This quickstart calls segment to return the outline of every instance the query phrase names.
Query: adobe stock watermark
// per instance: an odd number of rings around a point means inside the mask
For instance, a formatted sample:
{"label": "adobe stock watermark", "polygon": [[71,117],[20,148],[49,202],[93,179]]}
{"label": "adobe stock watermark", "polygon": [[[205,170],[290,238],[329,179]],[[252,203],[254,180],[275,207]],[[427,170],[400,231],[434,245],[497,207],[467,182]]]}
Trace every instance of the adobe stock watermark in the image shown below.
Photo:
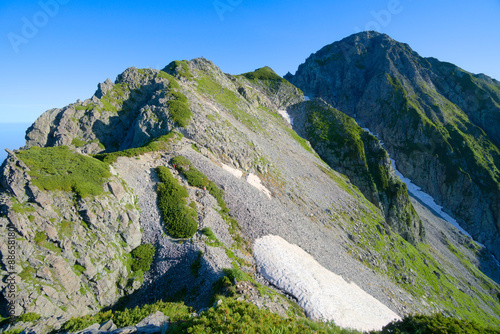
{"label": "adobe stock watermark", "polygon": [[[366,31],[375,30],[380,32],[383,28],[387,27],[392,21],[393,17],[403,12],[404,7],[400,0],[389,0],[385,9],[377,10],[379,11],[371,10],[370,12],[371,16],[375,19],[366,23],[366,24],[363,30],[357,26],[353,27],[356,33],[361,32],[362,30]],[[410,2],[413,0],[405,0]]]}
{"label": "adobe stock watermark", "polygon": [[224,16],[227,11],[231,12],[244,1],[242,0],[215,0],[213,3],[214,8],[218,15],[221,21],[224,21]]}
{"label": "adobe stock watermark", "polygon": [[38,2],[40,10],[33,14],[31,18],[23,17],[21,18],[22,26],[19,33],[11,32],[6,35],[15,53],[20,52],[20,46],[24,44],[28,44],[30,40],[34,39],[38,34],[40,29],[46,26],[50,21],[50,19],[55,17],[59,12],[60,6],[69,3],[71,0],[43,0]]}
{"label": "adobe stock watermark", "polygon": [[14,225],[10,222],[5,226],[0,218],[0,228],[6,228],[7,236],[7,254],[2,255],[4,256],[3,262],[6,267],[8,274],[5,278],[6,286],[4,292],[4,296],[8,302],[7,307],[9,315],[11,320],[15,319],[16,305],[17,294],[16,275],[16,251],[17,247],[16,236]]}

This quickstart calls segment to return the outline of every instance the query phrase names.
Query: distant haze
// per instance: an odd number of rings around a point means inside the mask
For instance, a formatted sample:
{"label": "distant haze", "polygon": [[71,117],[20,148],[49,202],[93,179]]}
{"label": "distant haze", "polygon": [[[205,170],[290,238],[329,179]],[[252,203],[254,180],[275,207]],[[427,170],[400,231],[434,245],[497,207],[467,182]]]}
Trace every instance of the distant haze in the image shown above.
{"label": "distant haze", "polygon": [[13,149],[17,149],[25,145],[25,132],[27,128],[32,124],[30,123],[0,123],[0,164],[4,161],[7,156],[7,151],[6,153],[5,148]]}

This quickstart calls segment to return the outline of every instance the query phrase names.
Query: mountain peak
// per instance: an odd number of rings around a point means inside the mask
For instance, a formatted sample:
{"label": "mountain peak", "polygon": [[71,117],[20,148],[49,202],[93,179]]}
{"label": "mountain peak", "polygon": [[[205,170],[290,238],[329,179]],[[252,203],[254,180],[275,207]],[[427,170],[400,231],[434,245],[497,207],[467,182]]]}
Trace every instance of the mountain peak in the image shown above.
{"label": "mountain peak", "polygon": [[389,35],[375,31],[361,31],[363,32],[356,33],[349,36],[341,40],[340,42],[353,39],[356,40],[363,40],[380,39],[393,40]]}
{"label": "mountain peak", "polygon": [[[498,209],[491,207],[491,203],[498,203],[500,196],[500,167],[498,163],[500,154],[496,146],[500,145],[500,136],[497,130],[500,126],[500,85],[485,75],[474,75],[450,63],[442,62],[432,58],[423,58],[406,44],[398,42],[386,35],[374,32],[362,32],[327,46],[309,57],[290,80],[309,97],[321,97],[332,106],[354,118],[365,127],[380,135],[388,150],[395,159],[401,172],[437,199],[482,243],[486,245],[496,256],[500,256],[500,250],[497,245],[500,238],[500,217]],[[467,183],[467,195],[462,191]]]}

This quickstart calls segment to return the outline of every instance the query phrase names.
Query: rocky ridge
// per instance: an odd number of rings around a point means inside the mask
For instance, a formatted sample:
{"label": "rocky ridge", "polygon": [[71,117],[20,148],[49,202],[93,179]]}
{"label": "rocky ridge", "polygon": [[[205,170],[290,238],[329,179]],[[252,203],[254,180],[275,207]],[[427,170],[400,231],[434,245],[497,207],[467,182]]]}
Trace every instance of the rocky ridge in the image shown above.
{"label": "rocky ridge", "polygon": [[[105,81],[91,99],[45,113],[27,132],[27,147],[68,145],[76,152],[97,153],[139,148],[158,136],[174,130],[180,134],[166,146],[153,152],[133,155],[130,151],[111,165],[117,174],[109,179],[120,178],[124,189],[137,197],[140,226],[143,230],[141,243],[154,243],[157,251],[150,270],[145,274],[144,283],[136,292],[117,287],[117,294],[130,294],[130,300],[148,302],[163,298],[179,298],[199,309],[208,306],[212,283],[225,274],[224,269],[238,270],[254,277],[256,283],[267,284],[256,271],[250,247],[254,240],[274,233],[306,251],[325,268],[353,282],[399,315],[417,312],[440,312],[455,316],[470,317],[495,322],[500,311],[494,296],[500,291],[497,285],[477,270],[479,246],[470,241],[460,243],[452,238],[435,238],[445,227],[441,226],[429,237],[439,241],[439,247],[414,240],[410,244],[400,236],[401,232],[388,223],[384,209],[373,204],[344,176],[325,163],[307,140],[301,138],[278,112],[305,100],[302,92],[267,68],[235,77],[225,73],[204,58],[190,61],[174,62],[161,71],[149,69],[127,69],[115,82]],[[198,231],[190,240],[178,240],[165,235],[156,203],[155,187],[158,181],[155,170],[156,166],[166,166],[188,191],[190,201],[196,206],[198,214]],[[191,186],[186,178],[176,172],[171,164],[171,158],[179,155],[189,159],[195,167],[225,192],[224,201],[239,226],[234,232],[223,217],[215,198],[204,189]],[[18,197],[43,213],[43,209],[35,207],[24,188],[12,187],[16,180],[27,180],[26,174],[5,179],[2,193],[5,198]],[[180,93],[188,100],[190,115],[184,127],[174,120],[175,109],[169,101],[180,99]],[[262,307],[284,312],[288,303],[282,299],[274,303],[254,294],[249,299]],[[38,191],[49,196],[75,198],[72,192]],[[251,174],[269,191],[269,196],[247,181]],[[209,240],[202,230],[208,226],[219,243]],[[133,245],[115,242],[118,249],[131,250]],[[100,196],[80,200],[101,203]],[[15,213],[5,218],[10,222],[23,214]],[[103,240],[117,234],[106,230]],[[109,217],[103,217],[103,226],[112,223]],[[333,168],[349,168],[327,161]],[[127,271],[126,264],[114,272]],[[112,131],[120,141],[108,137]],[[30,226],[29,218],[23,220],[23,225]],[[113,306],[112,300],[99,306]],[[74,221],[80,221],[78,217],[67,216]],[[21,263],[19,270],[28,267]],[[426,231],[429,224],[423,221]],[[238,242],[238,235],[245,241]],[[13,203],[7,203],[7,211]]]}

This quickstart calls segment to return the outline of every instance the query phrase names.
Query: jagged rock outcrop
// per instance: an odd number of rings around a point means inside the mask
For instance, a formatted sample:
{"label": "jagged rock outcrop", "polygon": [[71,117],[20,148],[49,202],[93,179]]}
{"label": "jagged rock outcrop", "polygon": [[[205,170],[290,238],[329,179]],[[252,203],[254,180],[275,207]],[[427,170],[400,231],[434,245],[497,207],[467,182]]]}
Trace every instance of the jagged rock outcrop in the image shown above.
{"label": "jagged rock outcrop", "polygon": [[[1,284],[2,296],[15,304],[15,315],[32,312],[44,317],[48,327],[67,318],[95,312],[103,306],[113,304],[121,297],[139,288],[140,282],[135,280],[127,265],[129,252],[140,244],[142,235],[139,223],[139,213],[135,205],[136,197],[117,176],[112,176],[103,185],[104,192],[101,196],[76,197],[74,193],[61,191],[48,192],[40,190],[33,182],[30,168],[11,151],[9,156],[2,166],[3,174],[0,179],[3,186],[0,195],[0,219],[3,231],[9,231],[1,234],[0,250],[2,265],[1,275],[4,279]],[[15,289],[13,294],[9,294],[10,286],[7,277],[15,277]]]}
{"label": "jagged rock outcrop", "polygon": [[163,72],[157,70],[129,68],[118,77],[114,84],[109,79],[104,83],[100,84],[94,96],[80,103],[75,103],[61,109],[53,109],[41,115],[33,125],[27,130],[26,139],[26,147],[38,146],[42,147],[47,146],[74,145],[83,153],[96,153],[104,151],[115,151],[140,146],[152,139],[170,132],[173,126],[167,101],[174,98],[171,93],[174,79]]}
{"label": "jagged rock outcrop", "polygon": [[406,44],[398,43],[386,35],[373,32],[363,32],[327,46],[311,56],[299,68],[295,75],[287,75],[288,79],[311,97],[320,97],[337,109],[356,119],[361,124],[380,136],[401,172],[430,194],[456,217],[462,226],[495,255],[500,258],[500,154],[497,130],[500,126],[500,82],[483,75],[473,75],[453,65],[430,58],[422,58]]}
{"label": "jagged rock outcrop", "polygon": [[425,239],[425,232],[421,221],[410,202],[406,186],[395,174],[387,154],[376,138],[358,126],[355,120],[332,107],[319,98],[292,106],[287,109],[293,121],[293,127],[302,137],[307,138],[319,156],[334,169],[347,176],[363,193],[367,199],[380,208],[385,215],[388,224],[407,241],[416,244]]}
{"label": "jagged rock outcrop", "polygon": [[[285,109],[289,106],[304,100],[302,92],[299,90],[285,79],[279,76],[270,68],[268,66],[258,69],[253,72],[245,73],[240,76],[250,80],[250,86],[246,82],[244,87],[239,88],[239,91],[245,92],[247,94],[242,94],[247,100],[251,101],[251,98],[247,92],[247,88],[252,88],[257,90],[261,94],[256,94],[254,98],[260,104],[268,108],[277,109]],[[260,97],[262,95],[268,98],[269,102],[264,100]]]}

